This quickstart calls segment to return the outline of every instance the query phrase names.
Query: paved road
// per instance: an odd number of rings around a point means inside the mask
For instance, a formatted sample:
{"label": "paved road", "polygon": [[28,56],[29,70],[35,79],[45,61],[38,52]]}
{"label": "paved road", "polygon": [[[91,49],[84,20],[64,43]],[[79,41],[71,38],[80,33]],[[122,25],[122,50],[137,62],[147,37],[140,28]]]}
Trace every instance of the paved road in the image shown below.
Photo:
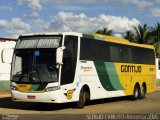
{"label": "paved road", "polygon": [[[8,117],[15,118],[15,120],[16,120],[16,117],[21,120],[22,119],[30,120],[33,119],[44,119],[48,120],[54,117],[58,120],[61,119],[72,119],[70,118],[76,119],[74,118],[83,119],[104,119],[104,114],[113,114],[111,113],[118,114],[151,114],[156,115],[160,114],[160,88],[158,88],[156,92],[151,94],[147,94],[145,98],[143,100],[133,101],[128,98],[129,97],[112,98],[100,100],[93,101],[87,106],[83,109],[77,109],[73,107],[72,108],[73,104],[49,104],[47,108],[45,109],[40,108],[37,104],[33,103],[22,103],[12,102],[10,96],[2,95],[0,97],[0,107],[1,119],[3,119],[3,120]],[[153,118],[160,119],[158,115]]]}

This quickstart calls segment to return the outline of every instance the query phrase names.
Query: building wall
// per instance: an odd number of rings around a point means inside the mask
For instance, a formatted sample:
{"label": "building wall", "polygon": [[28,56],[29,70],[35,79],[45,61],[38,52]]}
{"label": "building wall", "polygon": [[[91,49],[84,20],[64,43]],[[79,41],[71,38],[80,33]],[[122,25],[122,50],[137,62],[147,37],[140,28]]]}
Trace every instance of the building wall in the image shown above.
{"label": "building wall", "polygon": [[160,84],[160,68],[159,70],[160,66],[160,58],[156,58],[156,73],[157,83]]}
{"label": "building wall", "polygon": [[5,40],[3,42],[1,38],[0,40],[0,90],[8,90],[10,87],[10,76],[11,64],[9,63],[3,63],[2,56],[2,52],[5,48],[6,53],[5,51],[6,54],[5,55],[6,59],[12,59],[13,52],[12,54],[11,49],[13,49],[15,46],[15,41],[11,41]]}

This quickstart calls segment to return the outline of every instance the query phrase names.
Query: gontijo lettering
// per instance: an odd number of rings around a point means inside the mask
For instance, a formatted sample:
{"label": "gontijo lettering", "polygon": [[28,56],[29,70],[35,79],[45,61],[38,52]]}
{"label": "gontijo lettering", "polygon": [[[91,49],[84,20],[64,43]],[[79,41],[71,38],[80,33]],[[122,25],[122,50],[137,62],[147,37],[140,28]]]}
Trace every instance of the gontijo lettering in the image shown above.
{"label": "gontijo lettering", "polygon": [[121,72],[125,72],[136,73],[141,73],[142,69],[142,67],[141,66],[127,65],[121,65]]}

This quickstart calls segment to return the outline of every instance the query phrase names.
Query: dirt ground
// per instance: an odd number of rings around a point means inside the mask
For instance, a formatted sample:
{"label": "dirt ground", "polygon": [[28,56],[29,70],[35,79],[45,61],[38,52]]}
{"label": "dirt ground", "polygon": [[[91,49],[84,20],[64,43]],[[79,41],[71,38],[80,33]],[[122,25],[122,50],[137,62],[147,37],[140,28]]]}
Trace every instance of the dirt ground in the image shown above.
{"label": "dirt ground", "polygon": [[78,109],[74,107],[73,108],[74,103],[68,104],[49,104],[44,108],[40,108],[37,103],[33,103],[13,102],[10,97],[10,93],[6,91],[6,93],[0,94],[0,108],[1,118],[2,120],[6,118],[11,117],[15,118],[15,120],[23,119],[28,120],[35,119],[35,118],[39,120],[44,119],[50,120],[50,119],[54,118],[58,120],[59,119],[87,119],[106,119],[108,118],[104,115],[113,114],[113,115],[117,114],[119,115],[134,114],[153,115],[154,119],[159,119],[160,117],[158,116],[160,113],[160,86],[157,86],[157,91],[154,93],[148,94],[145,96],[147,97],[142,100],[133,101],[129,99],[129,97],[110,98],[101,100],[91,101],[90,104],[83,109]]}

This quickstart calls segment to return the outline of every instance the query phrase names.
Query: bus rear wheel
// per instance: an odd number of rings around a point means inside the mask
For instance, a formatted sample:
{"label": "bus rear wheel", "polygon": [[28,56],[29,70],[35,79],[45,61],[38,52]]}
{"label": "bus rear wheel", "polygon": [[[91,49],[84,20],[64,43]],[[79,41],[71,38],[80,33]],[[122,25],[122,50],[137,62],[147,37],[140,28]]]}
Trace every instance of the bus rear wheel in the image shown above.
{"label": "bus rear wheel", "polygon": [[138,85],[135,85],[132,97],[132,101],[133,99],[134,101],[138,99],[140,96],[140,89]]}
{"label": "bus rear wheel", "polygon": [[143,84],[140,91],[140,97],[138,98],[143,99],[145,97],[146,93],[146,88],[145,84]]}
{"label": "bus rear wheel", "polygon": [[77,103],[77,108],[82,108],[80,109],[84,108],[84,107],[89,100],[89,92],[83,89],[82,89],[80,93],[79,100]]}

